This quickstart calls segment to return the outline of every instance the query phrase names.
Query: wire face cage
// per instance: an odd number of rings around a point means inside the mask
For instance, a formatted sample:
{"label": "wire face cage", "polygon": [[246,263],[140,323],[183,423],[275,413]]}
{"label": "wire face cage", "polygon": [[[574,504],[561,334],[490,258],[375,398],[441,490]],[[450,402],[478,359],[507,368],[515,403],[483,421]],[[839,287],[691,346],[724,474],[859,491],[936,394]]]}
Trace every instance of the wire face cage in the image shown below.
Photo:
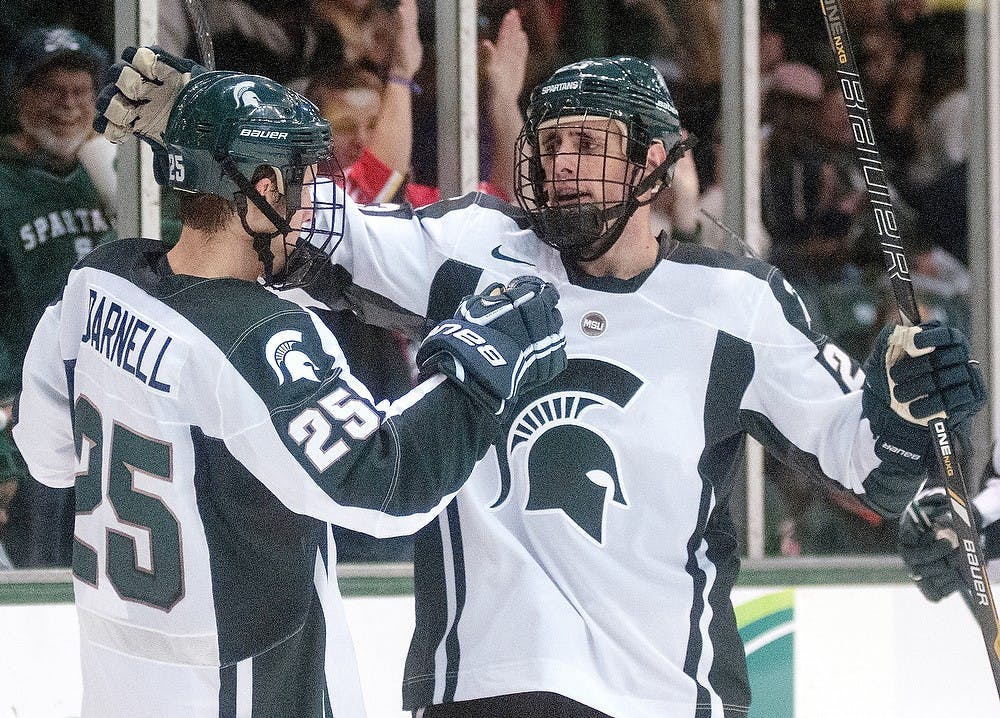
{"label": "wire face cage", "polygon": [[[344,238],[345,218],[344,191],[337,187],[335,176],[324,173],[317,173],[311,167],[302,184],[303,207],[311,206],[311,210],[297,214],[301,221],[290,223],[292,232],[284,237],[285,254],[284,269],[273,278],[270,285],[279,290],[299,288],[312,284],[323,268],[329,264],[330,258]],[[327,163],[334,163],[331,158]]]}
{"label": "wire face cage", "polygon": [[564,107],[550,117],[526,124],[517,141],[516,195],[519,203],[531,216],[540,238],[570,258],[585,261],[601,255],[620,235],[632,207],[636,206],[636,189],[646,174],[645,164],[635,162],[636,157],[645,157],[647,146],[635,138],[646,134],[635,131],[620,120],[587,112],[574,107]]}

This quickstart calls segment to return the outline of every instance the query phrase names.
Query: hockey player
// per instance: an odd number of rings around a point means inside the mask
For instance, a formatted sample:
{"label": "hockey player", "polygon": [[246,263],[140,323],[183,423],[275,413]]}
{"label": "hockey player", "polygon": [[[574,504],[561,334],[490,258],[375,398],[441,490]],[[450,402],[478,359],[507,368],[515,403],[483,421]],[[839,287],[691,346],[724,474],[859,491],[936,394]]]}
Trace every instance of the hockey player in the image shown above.
{"label": "hockey player", "polygon": [[335,579],[336,554],[327,521],[380,536],[412,532],[438,513],[498,437],[511,401],[566,366],[555,291],[536,278],[522,278],[463,301],[458,314],[432,332],[417,356],[425,381],[393,404],[374,405],[367,390],[352,376],[335,339],[314,315],[274,295],[257,282],[287,287],[310,268],[294,259],[300,231],[318,242],[335,242],[338,234],[311,228],[316,163],[328,154],[329,125],[305,99],[266,79],[232,72],[211,72],[187,83],[165,131],[169,185],[183,192],[181,239],[171,250],[152,240],[128,239],[102,246],[73,269],[59,301],[47,309],[28,347],[15,438],[35,478],[51,487],[75,487],[74,588],[80,624],[85,717],[203,718],[232,715],[277,718],[363,715],[359,684]]}
{"label": "hockey player", "polygon": [[[945,407],[952,425],[960,427],[984,403],[984,385],[961,335],[940,326],[882,335],[864,373],[845,353],[812,330],[798,297],[774,267],[652,234],[648,201],[670,180],[672,164],[683,149],[676,110],[661,74],[638,58],[620,57],[584,61],[561,68],[533,92],[517,149],[519,210],[477,193],[415,209],[405,206],[359,208],[346,201],[345,239],[331,255],[336,267],[309,290],[354,307],[367,321],[414,328],[449,315],[457,297],[529,270],[559,287],[570,366],[557,380],[520,398],[495,446],[437,521],[419,533],[415,554],[416,627],[405,670],[403,704],[418,716],[636,718],[745,716],[751,699],[745,661],[730,595],[739,568],[737,531],[728,509],[747,433],[820,482],[837,482],[883,515],[897,516],[912,496],[931,457],[925,417]],[[106,98],[110,137],[134,131],[158,146],[160,116],[170,104],[169,79],[190,68],[174,58],[138,56]],[[918,358],[896,350],[904,342],[921,351]]]}

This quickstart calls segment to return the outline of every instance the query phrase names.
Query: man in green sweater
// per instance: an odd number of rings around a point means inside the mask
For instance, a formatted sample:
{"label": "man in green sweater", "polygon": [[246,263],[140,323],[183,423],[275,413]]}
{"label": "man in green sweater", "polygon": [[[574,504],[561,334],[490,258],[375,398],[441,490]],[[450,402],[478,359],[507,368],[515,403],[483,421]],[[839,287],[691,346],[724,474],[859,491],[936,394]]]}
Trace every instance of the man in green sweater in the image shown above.
{"label": "man in green sweater", "polygon": [[[22,362],[33,330],[46,306],[59,296],[71,268],[97,245],[112,238],[109,180],[110,162],[90,127],[94,117],[95,89],[107,63],[107,53],[84,34],[64,27],[50,27],[29,32],[16,47],[4,78],[6,91],[12,94],[18,127],[14,134],[0,138],[0,274],[5,280],[0,286],[0,349],[7,357],[0,375],[0,419],[9,418],[11,404],[20,390]],[[37,492],[22,488],[14,497],[4,531],[4,542],[16,566],[68,565],[73,511],[63,498],[56,502],[42,489]],[[91,167],[103,165],[103,171],[89,173],[85,163]],[[83,161],[96,151],[96,164]]]}

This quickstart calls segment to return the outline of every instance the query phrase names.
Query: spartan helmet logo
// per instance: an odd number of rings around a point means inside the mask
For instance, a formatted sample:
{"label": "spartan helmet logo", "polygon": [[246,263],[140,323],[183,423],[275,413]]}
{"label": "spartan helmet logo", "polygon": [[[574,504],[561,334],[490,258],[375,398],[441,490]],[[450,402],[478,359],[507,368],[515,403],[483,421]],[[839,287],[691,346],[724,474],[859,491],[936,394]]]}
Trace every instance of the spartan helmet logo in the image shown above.
{"label": "spartan helmet logo", "polygon": [[59,50],[81,51],[80,44],[69,30],[60,28],[56,28],[46,33],[44,49],[46,53],[52,53]]}
{"label": "spartan helmet logo", "polygon": [[610,442],[594,427],[586,425],[586,417],[593,412],[604,410],[621,411],[644,384],[640,379],[622,367],[595,359],[572,358],[566,371],[520,403],[507,434],[507,450],[498,452],[501,471],[501,493],[492,508],[501,506],[511,494],[511,465],[524,471],[528,482],[528,494],[524,509],[529,513],[561,513],[597,545],[603,545],[605,521],[612,506],[629,507],[619,468],[620,462]]}
{"label": "spartan helmet logo", "polygon": [[283,385],[287,377],[293,382],[303,379],[319,383],[320,379],[317,375],[317,367],[307,355],[296,347],[302,343],[302,332],[295,330],[285,330],[277,333],[268,340],[265,347],[265,355],[268,362],[278,379],[278,384]]}
{"label": "spartan helmet logo", "polygon": [[242,107],[259,107],[261,103],[260,99],[252,89],[255,84],[253,81],[243,81],[235,85],[232,89],[234,97],[237,102],[237,106]]}

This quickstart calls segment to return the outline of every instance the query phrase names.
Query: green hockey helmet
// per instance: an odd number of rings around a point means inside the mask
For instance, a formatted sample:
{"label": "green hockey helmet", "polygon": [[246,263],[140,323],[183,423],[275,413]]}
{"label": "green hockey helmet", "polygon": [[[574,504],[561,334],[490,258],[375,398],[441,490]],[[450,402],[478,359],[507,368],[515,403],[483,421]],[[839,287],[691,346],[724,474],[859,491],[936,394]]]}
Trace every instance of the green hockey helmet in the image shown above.
{"label": "green hockey helmet", "polygon": [[[673,164],[683,152],[679,116],[662,74],[649,63],[634,57],[619,56],[608,58],[592,58],[564,66],[533,90],[529,103],[526,121],[518,139],[515,193],[520,205],[531,215],[535,231],[543,241],[557,248],[569,259],[586,261],[600,256],[610,248],[621,234],[629,218],[642,203],[639,196],[670,183]],[[608,203],[554,203],[544,169],[554,156],[539,144],[539,132],[545,128],[576,125],[593,119],[603,119],[607,137],[623,136],[625,157],[630,165],[622,192],[624,200]],[[647,151],[654,141],[661,141],[668,154],[667,161],[647,176],[645,170]],[[579,179],[608,181],[606,176]]]}
{"label": "green hockey helmet", "polygon": [[193,78],[183,89],[170,116],[164,135],[164,144],[173,158],[167,177],[167,186],[184,191],[214,194],[232,201],[244,187],[225,170],[234,167],[248,180],[260,165],[278,168],[308,166],[329,157],[330,127],[315,106],[300,95],[267,78],[228,71],[205,72]]}
{"label": "green hockey helmet", "polygon": [[[254,239],[254,246],[264,263],[266,282],[287,288],[292,282],[273,280],[270,240],[279,234],[298,238],[293,245],[286,242],[286,260],[290,259],[296,247],[314,254],[331,251],[330,245],[342,237],[343,215],[334,204],[335,192],[320,192],[312,167],[330,157],[330,126],[313,104],[297,93],[265,77],[227,71],[213,71],[194,76],[182,90],[169,117],[163,140],[166,151],[166,167],[159,167],[159,177],[165,186],[184,192],[213,194],[235,203],[245,229]],[[262,166],[272,170],[286,206],[283,216],[258,193],[252,181]],[[327,212],[322,222],[308,222],[308,226],[293,227],[290,220],[301,207],[303,183],[310,183],[314,214]],[[266,234],[251,229],[246,222],[247,201],[255,205],[272,223],[277,230]],[[297,266],[295,286],[299,286],[306,275],[300,263],[286,261],[286,267]],[[321,195],[331,199],[322,207]]]}
{"label": "green hockey helmet", "polygon": [[653,140],[660,140],[668,150],[681,139],[679,116],[668,88],[659,70],[641,59],[627,56],[588,59],[562,67],[533,91],[529,104],[526,128],[534,134],[543,122],[571,115],[606,117],[621,121],[628,131],[629,160],[637,164],[645,164],[647,148]]}

